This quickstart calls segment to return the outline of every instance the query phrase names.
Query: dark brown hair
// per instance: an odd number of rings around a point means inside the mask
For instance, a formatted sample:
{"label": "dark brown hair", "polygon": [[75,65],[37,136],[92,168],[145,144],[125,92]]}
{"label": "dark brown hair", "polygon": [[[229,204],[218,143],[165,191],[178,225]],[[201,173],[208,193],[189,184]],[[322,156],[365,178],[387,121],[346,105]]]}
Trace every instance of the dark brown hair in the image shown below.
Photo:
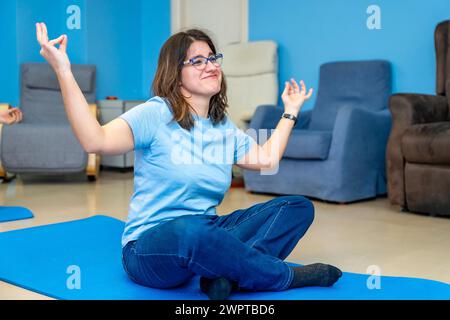
{"label": "dark brown hair", "polygon": [[[153,94],[167,99],[173,111],[173,120],[177,121],[182,128],[189,130],[194,126],[194,121],[190,111],[196,112],[182,95],[180,87],[182,64],[187,58],[187,53],[190,46],[194,41],[203,41],[208,44],[214,54],[217,54],[216,49],[210,37],[203,31],[196,29],[191,29],[186,31],[177,33],[171,36],[164,44],[161,49],[159,56],[157,69],[152,86]],[[214,125],[225,119],[226,109],[228,107],[226,93],[226,82],[222,71],[222,79],[220,91],[210,99],[208,114]]]}

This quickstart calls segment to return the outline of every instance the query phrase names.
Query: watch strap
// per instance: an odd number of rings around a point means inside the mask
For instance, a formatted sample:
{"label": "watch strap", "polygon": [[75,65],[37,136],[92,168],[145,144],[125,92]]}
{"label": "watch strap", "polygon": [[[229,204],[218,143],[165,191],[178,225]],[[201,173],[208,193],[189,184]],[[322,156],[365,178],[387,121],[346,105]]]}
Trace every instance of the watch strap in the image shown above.
{"label": "watch strap", "polygon": [[283,113],[282,116],[284,118],[286,118],[294,121],[294,126],[297,122],[297,117],[291,114],[287,113]]}

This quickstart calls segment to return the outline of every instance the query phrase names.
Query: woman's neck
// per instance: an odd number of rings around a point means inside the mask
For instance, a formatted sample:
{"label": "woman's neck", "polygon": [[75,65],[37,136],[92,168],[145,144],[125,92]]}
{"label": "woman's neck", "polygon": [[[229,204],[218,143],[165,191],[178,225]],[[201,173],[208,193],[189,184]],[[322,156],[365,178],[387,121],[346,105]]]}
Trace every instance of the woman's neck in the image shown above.
{"label": "woman's neck", "polygon": [[209,99],[207,98],[199,98],[199,97],[195,99],[191,98],[187,100],[191,106],[195,111],[199,117],[206,118],[208,118],[209,104]]}
{"label": "woman's neck", "polygon": [[208,118],[209,106],[210,101],[210,97],[199,96],[193,95],[192,94],[187,98],[186,99],[189,104],[190,104],[197,114],[199,116],[204,118]]}

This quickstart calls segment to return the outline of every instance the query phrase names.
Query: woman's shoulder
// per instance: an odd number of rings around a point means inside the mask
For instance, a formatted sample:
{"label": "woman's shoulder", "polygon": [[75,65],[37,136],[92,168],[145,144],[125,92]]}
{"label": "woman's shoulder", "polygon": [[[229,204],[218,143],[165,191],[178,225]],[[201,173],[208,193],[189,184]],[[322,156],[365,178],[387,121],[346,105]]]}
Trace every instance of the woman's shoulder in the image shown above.
{"label": "woman's shoulder", "polygon": [[162,110],[166,103],[165,102],[162,98],[158,96],[154,96],[146,101],[134,107],[135,108],[140,108],[150,110]]}
{"label": "woman's shoulder", "polygon": [[236,126],[233,121],[230,117],[229,114],[225,113],[224,117],[220,123],[221,127],[225,129],[235,129],[236,127]]}
{"label": "woman's shoulder", "polygon": [[142,113],[146,115],[157,115],[162,118],[161,119],[166,117],[171,114],[166,101],[165,100],[165,99],[158,96],[154,96],[148,100],[134,107],[135,111],[135,112]]}

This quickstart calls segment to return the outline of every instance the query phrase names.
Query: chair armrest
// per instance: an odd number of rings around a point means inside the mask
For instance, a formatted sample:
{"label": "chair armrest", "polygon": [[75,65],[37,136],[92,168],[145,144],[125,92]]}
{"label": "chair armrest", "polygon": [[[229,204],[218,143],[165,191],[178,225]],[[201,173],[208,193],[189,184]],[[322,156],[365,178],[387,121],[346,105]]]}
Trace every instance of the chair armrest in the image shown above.
{"label": "chair armrest", "polygon": [[446,121],[448,117],[448,103],[446,97],[420,94],[396,94],[390,97],[389,106],[392,116],[392,128],[389,136],[386,153],[386,161],[388,176],[388,194],[391,204],[398,205],[406,207],[404,183],[404,159],[401,147],[401,140],[404,133],[409,127],[415,124],[419,124],[442,121]]}
{"label": "chair armrest", "polygon": [[10,104],[6,103],[0,103],[0,110],[7,110],[11,107]]}
{"label": "chair armrest", "polygon": [[389,102],[389,107],[392,114],[393,123],[393,127],[402,127],[398,129],[406,130],[410,125],[434,122],[447,121],[449,113],[447,98],[442,96],[419,94],[395,94],[390,97]]}
{"label": "chair armrest", "polygon": [[[257,107],[257,108],[251,120],[250,124],[250,128],[255,129],[275,129],[282,116],[284,109],[281,107],[273,105],[261,105]],[[293,129],[305,129],[308,127],[312,114],[312,110],[308,110],[299,112],[297,123]]]}
{"label": "chair armrest", "polygon": [[[6,179],[7,174],[0,160],[0,178]],[[10,104],[6,103],[0,103],[0,110],[7,110],[11,107]],[[0,123],[0,150],[1,148],[1,133],[3,124]]]}
{"label": "chair armrest", "polygon": [[376,112],[352,106],[348,106],[340,109],[337,115],[335,125],[333,130],[332,143],[330,149],[329,160],[336,161],[340,165],[335,169],[339,172],[344,173],[354,172],[358,175],[375,168],[382,172],[385,172],[385,157],[386,145],[391,125],[391,115],[388,109]]}
{"label": "chair armrest", "polygon": [[89,108],[91,112],[96,118],[97,119],[99,119],[99,112],[100,110],[97,105],[98,104],[92,103],[90,105],[89,103]]}
{"label": "chair armrest", "polygon": [[[98,154],[92,153],[88,153],[88,159],[86,169],[86,174],[91,182],[97,179],[99,175],[100,167],[101,156]],[[93,103],[92,102],[89,106],[91,112],[95,117],[98,121],[100,118],[100,108],[98,108],[97,104]]]}

